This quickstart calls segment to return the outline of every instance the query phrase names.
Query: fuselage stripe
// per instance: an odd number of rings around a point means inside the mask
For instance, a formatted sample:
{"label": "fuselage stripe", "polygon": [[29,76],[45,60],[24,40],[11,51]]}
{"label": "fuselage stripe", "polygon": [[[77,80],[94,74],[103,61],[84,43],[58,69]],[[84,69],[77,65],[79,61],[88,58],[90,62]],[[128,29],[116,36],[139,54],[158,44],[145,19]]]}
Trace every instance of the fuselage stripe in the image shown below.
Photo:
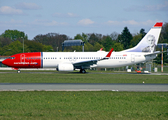
{"label": "fuselage stripe", "polygon": [[43,68],[43,52],[41,52],[41,68]]}

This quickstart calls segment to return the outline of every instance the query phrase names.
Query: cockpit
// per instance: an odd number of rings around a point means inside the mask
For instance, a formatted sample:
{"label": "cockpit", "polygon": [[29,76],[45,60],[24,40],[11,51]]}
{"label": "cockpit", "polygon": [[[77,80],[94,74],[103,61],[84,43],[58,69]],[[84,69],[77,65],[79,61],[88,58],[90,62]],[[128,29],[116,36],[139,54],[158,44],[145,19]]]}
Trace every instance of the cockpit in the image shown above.
{"label": "cockpit", "polygon": [[15,57],[8,57],[8,59],[15,59]]}

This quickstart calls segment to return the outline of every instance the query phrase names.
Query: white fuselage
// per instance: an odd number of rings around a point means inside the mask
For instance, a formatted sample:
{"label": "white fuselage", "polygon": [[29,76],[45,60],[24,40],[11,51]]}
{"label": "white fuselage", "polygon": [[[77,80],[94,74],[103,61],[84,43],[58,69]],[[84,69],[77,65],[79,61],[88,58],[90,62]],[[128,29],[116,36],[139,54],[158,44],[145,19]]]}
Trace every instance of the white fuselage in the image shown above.
{"label": "white fuselage", "polygon": [[[43,52],[42,58],[43,60],[43,67],[46,68],[57,68],[59,64],[73,64],[75,63],[87,61],[94,60],[96,59],[97,60],[104,58],[107,54],[109,52],[99,51],[97,52],[59,52]],[[108,68],[112,68],[124,66],[130,65],[138,63],[142,63],[143,62],[148,61],[155,58],[156,56],[157,55],[153,55],[145,57],[144,55],[148,53],[138,52],[113,52],[110,58],[105,60],[98,61],[97,64],[91,66],[91,67]]]}

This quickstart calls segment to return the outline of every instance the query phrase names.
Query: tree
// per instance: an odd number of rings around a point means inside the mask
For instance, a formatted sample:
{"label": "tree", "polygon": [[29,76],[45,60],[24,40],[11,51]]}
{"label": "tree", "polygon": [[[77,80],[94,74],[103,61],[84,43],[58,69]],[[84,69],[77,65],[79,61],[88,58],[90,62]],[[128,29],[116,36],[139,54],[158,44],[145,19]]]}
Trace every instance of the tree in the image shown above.
{"label": "tree", "polygon": [[133,36],[133,38],[130,43],[130,48],[134,47],[135,46],[139,43],[142,38],[143,35],[141,34],[137,34]]}
{"label": "tree", "polygon": [[25,46],[26,44],[28,48],[31,52],[42,52],[49,51],[53,51],[53,49],[51,45],[44,45],[41,43],[35,41],[25,40],[24,44],[25,42]]}
{"label": "tree", "polygon": [[93,34],[88,34],[88,42],[93,45],[96,43],[94,42],[99,42],[100,43],[101,42],[102,34],[98,34],[92,33]]}
{"label": "tree", "polygon": [[53,47],[50,45],[43,45],[43,48],[45,52],[53,52]]}
{"label": "tree", "polygon": [[32,52],[40,52],[44,51],[42,43],[35,42],[35,41],[26,40],[25,39],[24,44],[28,46],[29,50]]}
{"label": "tree", "polygon": [[119,34],[117,41],[121,43],[122,44],[123,44],[124,49],[128,49],[130,45],[130,41],[131,41],[133,37],[132,37],[131,33],[130,33],[128,28],[126,27],[124,27],[124,29],[121,34],[120,36]]}
{"label": "tree", "polygon": [[3,47],[10,44],[14,41],[20,40],[18,41],[23,41],[23,39],[26,40],[28,39],[27,35],[25,35],[25,33],[21,31],[15,30],[5,30],[5,32],[1,34],[0,39],[0,47]]}
{"label": "tree", "polygon": [[[168,57],[167,52],[164,52],[163,54],[164,58],[163,56],[163,61],[164,65],[166,63],[168,63]],[[157,64],[161,64],[161,54],[157,54],[159,55],[154,59]],[[166,50],[166,49],[165,48],[165,50]]]}
{"label": "tree", "polygon": [[86,44],[88,41],[88,36],[86,34],[82,33],[83,40]]}
{"label": "tree", "polygon": [[[168,43],[168,23],[164,23],[166,24],[163,24],[161,32],[159,39],[159,43]],[[164,52],[163,55],[164,56],[163,59],[163,63],[168,63],[168,53],[166,52]],[[161,54],[160,54],[156,57],[155,61],[156,59],[156,63],[161,64]],[[167,47],[166,49],[165,47],[163,51],[167,51]],[[161,51],[161,48],[157,49]]]}
{"label": "tree", "polygon": [[13,42],[9,39],[11,38],[5,38],[1,36],[0,39],[0,46],[1,48],[5,46],[10,44],[11,43]]}
{"label": "tree", "polygon": [[79,34],[77,34],[74,38],[75,40],[79,39],[83,40],[83,37]]}
{"label": "tree", "polygon": [[142,39],[146,34],[145,29],[141,28],[140,33],[141,35],[142,33]]}
{"label": "tree", "polygon": [[162,28],[162,29],[159,40],[160,43],[168,43],[168,23],[165,23]]}
{"label": "tree", "polygon": [[43,44],[44,45],[51,45],[53,47],[54,51],[56,51],[58,46],[59,49],[62,48],[62,44],[64,41],[65,40],[71,39],[69,37],[63,34],[62,35],[55,33],[49,33],[45,35],[40,34],[42,35],[38,35],[34,37],[33,41],[35,41]]}
{"label": "tree", "polygon": [[89,41],[87,41],[88,37],[86,34],[82,33],[82,35],[78,34],[73,38],[76,39],[80,39],[86,43],[87,42]]}
{"label": "tree", "polygon": [[113,44],[112,48],[114,48],[114,51],[122,51],[123,49],[123,45],[121,43],[117,43],[117,42]]}
{"label": "tree", "polygon": [[19,39],[24,38],[26,41],[28,38],[27,34],[26,36],[24,32],[16,30],[6,30],[1,36],[5,38],[9,38],[11,41],[15,41]]}
{"label": "tree", "polygon": [[[2,49],[3,49],[2,53],[0,54],[5,55],[7,55],[5,56],[10,55],[11,55],[19,53],[22,53],[23,51],[23,45],[20,41],[16,40],[18,41],[15,41],[8,45],[3,47]],[[24,52],[30,52],[30,51],[26,45],[24,45]]]}
{"label": "tree", "polygon": [[103,45],[102,45],[97,42],[94,44],[94,51],[97,51],[101,49],[99,48],[103,48],[104,49]]}
{"label": "tree", "polygon": [[88,42],[84,44],[84,51],[94,51],[93,45]]}
{"label": "tree", "polygon": [[103,36],[102,45],[104,46],[105,50],[105,51],[109,51],[112,47],[115,41],[112,41],[111,37],[109,36]]}
{"label": "tree", "polygon": [[[82,46],[71,46],[72,50],[75,51],[73,50],[80,52],[82,51]],[[69,48],[69,50],[70,50],[70,49]]]}
{"label": "tree", "polygon": [[110,36],[112,39],[113,40],[117,40],[119,34],[115,32],[114,32],[110,34]]}

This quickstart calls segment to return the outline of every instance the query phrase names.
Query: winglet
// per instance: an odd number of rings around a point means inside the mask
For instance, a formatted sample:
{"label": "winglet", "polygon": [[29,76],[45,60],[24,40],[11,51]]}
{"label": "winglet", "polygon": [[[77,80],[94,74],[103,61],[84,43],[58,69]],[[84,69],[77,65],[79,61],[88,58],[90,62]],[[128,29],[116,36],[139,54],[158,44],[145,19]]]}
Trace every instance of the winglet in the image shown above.
{"label": "winglet", "polygon": [[102,48],[98,51],[102,51],[104,49]]}
{"label": "winglet", "polygon": [[113,52],[113,47],[106,56],[106,58],[109,58],[110,57],[112,52]]}
{"label": "winglet", "polygon": [[97,61],[99,61],[109,59],[113,51],[113,47],[106,56],[106,57],[103,58]]}

